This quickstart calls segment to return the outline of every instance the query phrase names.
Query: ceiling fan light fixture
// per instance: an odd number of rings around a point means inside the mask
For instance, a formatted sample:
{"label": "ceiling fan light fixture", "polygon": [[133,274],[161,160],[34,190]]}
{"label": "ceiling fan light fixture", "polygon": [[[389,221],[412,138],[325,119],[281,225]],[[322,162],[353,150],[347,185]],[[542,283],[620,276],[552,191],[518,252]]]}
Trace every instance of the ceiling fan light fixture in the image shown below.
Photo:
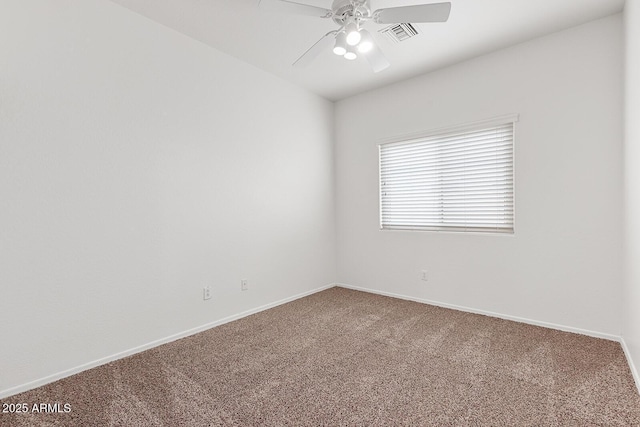
{"label": "ceiling fan light fixture", "polygon": [[342,46],[338,46],[336,45],[333,50],[334,54],[335,54],[339,56],[344,56],[347,52],[346,48]]}
{"label": "ceiling fan light fixture", "polygon": [[361,32],[362,38],[360,42],[357,46],[358,52],[362,53],[366,53],[372,50],[374,46],[374,42],[372,37],[370,33],[366,30],[361,30]]}
{"label": "ceiling fan light fixture", "polygon": [[357,57],[357,55],[355,50],[353,47],[349,47],[344,55],[344,58],[351,61],[351,60],[355,60]]}
{"label": "ceiling fan light fixture", "polygon": [[362,36],[359,30],[356,22],[351,22],[346,25],[345,29],[346,37],[346,41],[349,46],[356,46],[361,40]]}
{"label": "ceiling fan light fixture", "polygon": [[346,35],[344,32],[340,32],[336,37],[336,42],[333,51],[336,55],[343,56],[347,53],[347,50]]}
{"label": "ceiling fan light fixture", "polygon": [[[451,11],[451,1],[436,3],[426,3],[410,6],[388,6],[382,9],[372,10],[371,5],[372,0],[332,0],[331,9],[313,6],[304,3],[308,0],[259,0],[258,5],[262,8],[266,8],[326,19],[330,19],[339,27],[328,32],[299,57],[292,65],[297,68],[306,67],[323,52],[331,48],[336,55],[341,56],[350,61],[357,59],[359,55],[363,56],[375,73],[388,69],[390,63],[381,50],[371,33],[363,28],[370,22],[377,24],[390,24],[388,28],[378,31],[396,41],[400,41],[417,34],[416,29],[410,23],[418,23],[447,22]],[[397,32],[398,28],[402,29],[402,33]],[[330,0],[322,0],[328,4]]]}

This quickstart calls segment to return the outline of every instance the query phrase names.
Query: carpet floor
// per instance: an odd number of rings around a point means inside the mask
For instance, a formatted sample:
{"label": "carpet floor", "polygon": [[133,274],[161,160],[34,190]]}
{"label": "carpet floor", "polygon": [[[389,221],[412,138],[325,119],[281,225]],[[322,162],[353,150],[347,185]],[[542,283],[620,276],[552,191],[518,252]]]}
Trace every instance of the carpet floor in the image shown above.
{"label": "carpet floor", "polygon": [[[640,426],[640,398],[619,343],[483,316],[339,288],[333,288],[277,307],[2,400],[3,404],[27,403],[29,410],[26,414],[0,414],[0,426],[255,426],[348,425],[361,426]],[[69,404],[69,413],[31,412],[33,404]]]}

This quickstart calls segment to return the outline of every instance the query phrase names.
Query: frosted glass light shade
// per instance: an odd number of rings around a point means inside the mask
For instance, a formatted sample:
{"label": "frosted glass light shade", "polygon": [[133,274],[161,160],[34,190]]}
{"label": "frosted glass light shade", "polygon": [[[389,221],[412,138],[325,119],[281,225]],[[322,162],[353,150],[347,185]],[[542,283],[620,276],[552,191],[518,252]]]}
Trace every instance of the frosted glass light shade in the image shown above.
{"label": "frosted glass light shade", "polygon": [[347,50],[347,51],[344,56],[345,59],[350,60],[354,60],[358,57],[357,56],[355,49],[353,47],[349,47]]}
{"label": "frosted glass light shade", "polygon": [[345,27],[346,39],[347,44],[351,46],[356,46],[361,40],[362,36],[355,22],[351,22]]}
{"label": "frosted glass light shade", "polygon": [[374,45],[374,43],[373,39],[370,33],[366,30],[361,30],[360,32],[362,37],[360,42],[357,46],[358,51],[361,53],[365,53],[370,52]]}
{"label": "frosted glass light shade", "polygon": [[346,54],[347,52],[346,34],[344,32],[340,32],[336,37],[336,42],[333,51],[336,55],[342,56]]}

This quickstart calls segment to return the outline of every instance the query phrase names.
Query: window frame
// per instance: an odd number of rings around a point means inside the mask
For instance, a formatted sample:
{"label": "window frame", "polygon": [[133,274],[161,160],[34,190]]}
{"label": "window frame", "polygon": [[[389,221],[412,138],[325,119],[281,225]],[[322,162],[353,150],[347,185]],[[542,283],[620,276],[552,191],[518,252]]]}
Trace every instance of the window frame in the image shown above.
{"label": "window frame", "polygon": [[[378,183],[379,231],[412,231],[445,233],[511,236],[515,235],[516,227],[516,139],[517,123],[519,119],[519,114],[508,114],[505,115],[468,123],[442,127],[410,134],[401,135],[390,138],[379,140],[377,145],[378,151]],[[509,124],[513,125],[511,145],[512,193],[513,211],[511,229],[505,229],[481,227],[435,226],[383,226],[382,160],[381,151],[383,146],[394,144],[405,144],[439,136],[467,132],[479,131],[485,128],[497,127]]]}

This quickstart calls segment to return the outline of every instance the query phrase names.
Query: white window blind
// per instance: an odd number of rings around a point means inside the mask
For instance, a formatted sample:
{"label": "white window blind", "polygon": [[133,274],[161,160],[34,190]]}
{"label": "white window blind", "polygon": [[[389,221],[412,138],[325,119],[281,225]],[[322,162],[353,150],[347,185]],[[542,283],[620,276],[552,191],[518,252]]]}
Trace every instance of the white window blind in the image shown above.
{"label": "white window blind", "polygon": [[514,228],[514,189],[513,166],[514,118],[508,122],[481,126],[471,129],[446,131],[409,140],[379,145],[380,175],[380,212],[382,229],[407,229],[449,231],[512,233]]}

